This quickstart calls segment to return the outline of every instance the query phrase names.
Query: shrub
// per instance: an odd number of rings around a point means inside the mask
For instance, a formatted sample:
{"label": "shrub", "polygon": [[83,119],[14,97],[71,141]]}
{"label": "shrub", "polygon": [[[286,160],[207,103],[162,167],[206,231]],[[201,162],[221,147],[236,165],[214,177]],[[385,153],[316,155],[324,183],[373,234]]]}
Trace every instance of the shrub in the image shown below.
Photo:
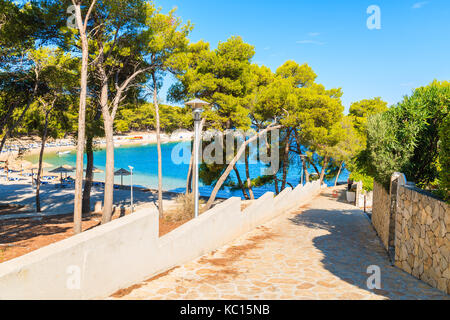
{"label": "shrub", "polygon": [[365,173],[373,177],[377,181],[387,188],[388,188],[391,175],[397,171],[402,171],[402,169],[408,162],[413,153],[414,149],[415,130],[411,128],[410,123],[404,123],[399,118],[398,112],[394,109],[391,109],[383,114],[379,114],[369,118],[367,128],[367,148],[359,154],[357,160],[357,165]]}
{"label": "shrub", "polygon": [[[440,170],[439,165],[439,145],[439,129],[447,116],[450,104],[450,82],[439,82],[435,81],[428,86],[416,89],[411,97],[405,97],[403,101],[382,114],[369,118],[367,128],[367,148],[358,155],[358,166],[386,187],[388,187],[391,175],[395,172],[403,172],[409,181],[413,181],[421,188],[430,189],[438,178]],[[441,169],[445,171],[445,166]]]}
{"label": "shrub", "polygon": [[373,191],[374,181],[373,177],[358,171],[352,171],[350,178],[351,179],[355,182],[357,182],[362,181],[363,185],[363,190],[369,192]]}
{"label": "shrub", "polygon": [[[179,222],[180,221],[185,221],[190,220],[194,218],[194,197],[193,193],[187,194],[181,194],[177,196],[175,200],[176,204],[173,208],[169,209],[165,215],[167,220]],[[199,203],[204,205],[204,201],[200,200]],[[200,214],[204,211],[200,207]]]}
{"label": "shrub", "polygon": [[439,188],[443,195],[446,200],[450,202],[450,115],[447,115],[441,127],[440,132],[440,152],[439,156],[440,168],[440,181]]}

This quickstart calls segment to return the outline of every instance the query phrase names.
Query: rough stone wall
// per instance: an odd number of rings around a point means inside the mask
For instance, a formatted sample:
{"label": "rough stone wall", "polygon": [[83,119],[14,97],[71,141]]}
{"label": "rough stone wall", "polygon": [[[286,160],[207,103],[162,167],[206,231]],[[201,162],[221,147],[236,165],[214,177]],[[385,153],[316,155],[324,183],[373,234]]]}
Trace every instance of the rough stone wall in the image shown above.
{"label": "rough stone wall", "polygon": [[401,186],[399,191],[395,230],[395,262],[396,266],[438,289],[450,294],[450,209],[447,204],[419,191],[407,186]]}
{"label": "rough stone wall", "polygon": [[389,194],[384,188],[384,187],[376,182],[374,182],[373,199],[372,222],[384,246],[388,250],[389,239],[390,221],[390,199]]}

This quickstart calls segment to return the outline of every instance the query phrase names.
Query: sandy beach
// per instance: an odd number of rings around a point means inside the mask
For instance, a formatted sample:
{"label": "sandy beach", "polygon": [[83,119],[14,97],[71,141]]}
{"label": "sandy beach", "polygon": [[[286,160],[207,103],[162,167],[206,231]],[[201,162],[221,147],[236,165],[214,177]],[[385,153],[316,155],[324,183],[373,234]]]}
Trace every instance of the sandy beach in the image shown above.
{"label": "sandy beach", "polygon": [[[35,216],[35,188],[32,184],[30,170],[23,170],[32,164],[22,158],[40,153],[40,140],[36,137],[26,137],[19,140],[12,140],[8,142],[0,156],[0,161],[8,161],[9,172],[7,175],[4,169],[5,163],[0,163],[0,205],[14,205],[13,210],[0,210],[0,219],[7,219],[15,217]],[[73,183],[66,188],[59,188],[59,175],[48,173],[52,168],[44,168],[43,176],[50,177],[41,187],[40,197],[43,215],[71,214],[73,210],[74,192]],[[143,145],[156,143],[156,132],[133,132],[126,135],[114,137],[115,145]],[[156,191],[134,187],[134,204],[135,208],[147,205],[155,205],[157,195]],[[72,138],[48,141],[44,153],[62,152],[75,150],[76,146]],[[114,192],[114,205],[119,208],[129,208],[131,200],[131,190],[116,188]],[[186,141],[191,139],[192,133],[185,131],[179,131],[171,135],[161,134],[162,143]],[[91,210],[93,211],[101,205],[103,198],[103,186],[99,183],[92,188],[91,201]],[[164,201],[170,206],[177,194],[169,192],[164,192]],[[105,141],[101,139],[95,139],[96,146],[105,147]],[[16,148],[27,148],[25,152],[19,155],[19,150],[11,150],[13,145]]]}
{"label": "sandy beach", "polygon": [[[11,139],[7,141],[0,155],[0,161],[14,162],[19,156],[19,149],[27,149],[20,157],[39,154],[41,145],[40,137],[32,136],[30,137],[23,137],[19,139]],[[131,132],[126,135],[116,135],[114,138],[114,142],[115,146],[130,145],[138,145],[155,144],[157,143],[156,132]],[[46,153],[71,151],[76,149],[76,141],[72,138],[48,140],[44,151]],[[165,134],[161,134],[161,143],[171,143],[176,142],[191,141],[194,133],[184,130],[176,131],[170,135]],[[94,140],[95,146],[102,148],[106,147],[106,140],[99,138]]]}
{"label": "sandy beach", "polygon": [[[23,180],[11,182],[7,184],[0,184],[0,204],[13,204],[17,207],[2,214],[0,209],[0,220],[18,217],[31,217],[36,215],[35,210],[35,187]],[[43,216],[66,214],[70,214],[73,212],[74,200],[74,187],[63,189],[57,188],[58,183],[41,186],[40,196],[42,212]],[[155,205],[157,200],[157,193],[153,191],[144,191],[134,188],[133,197],[135,209],[147,205]],[[129,209],[131,201],[131,194],[130,190],[114,189],[114,205],[119,208]],[[97,203],[102,203],[103,199],[103,187],[99,186],[92,188],[91,199],[91,210],[94,212]],[[170,205],[176,197],[175,193],[164,192],[164,197],[165,205]]]}

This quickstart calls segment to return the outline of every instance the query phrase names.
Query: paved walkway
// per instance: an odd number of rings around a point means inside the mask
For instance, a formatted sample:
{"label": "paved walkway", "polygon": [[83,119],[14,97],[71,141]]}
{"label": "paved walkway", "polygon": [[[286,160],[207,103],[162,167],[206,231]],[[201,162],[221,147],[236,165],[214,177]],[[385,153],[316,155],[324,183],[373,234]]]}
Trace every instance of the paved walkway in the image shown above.
{"label": "paved walkway", "polygon": [[[216,251],[147,281],[124,290],[112,298],[133,299],[375,299],[450,299],[448,296],[392,266],[367,217],[353,206],[336,201],[331,195],[331,191],[327,190],[308,204],[294,212],[285,214]],[[381,270],[381,289],[368,290],[367,285],[367,268],[373,265],[379,266]]]}

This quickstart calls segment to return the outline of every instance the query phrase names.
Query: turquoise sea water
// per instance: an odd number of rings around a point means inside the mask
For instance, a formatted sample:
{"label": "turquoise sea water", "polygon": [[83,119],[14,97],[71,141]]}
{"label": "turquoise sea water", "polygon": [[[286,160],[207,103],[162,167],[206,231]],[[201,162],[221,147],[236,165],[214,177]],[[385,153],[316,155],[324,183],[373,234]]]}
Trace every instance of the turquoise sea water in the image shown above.
{"label": "turquoise sea water", "polygon": [[[154,189],[158,187],[158,180],[157,149],[156,144],[151,144],[147,145],[120,146],[115,148],[115,166],[116,170],[123,168],[128,170],[128,166],[134,167],[133,174],[133,184]],[[179,143],[168,143],[162,145],[163,181],[163,189],[167,191],[183,192],[185,188],[188,169],[188,160],[183,163],[178,164],[173,160],[172,153],[175,147],[180,148]],[[55,153],[46,153],[44,157],[44,161],[55,166],[68,165],[75,166],[76,160],[76,152],[72,151],[71,153],[60,156]],[[300,183],[301,168],[298,164],[292,163],[288,175],[288,182],[295,187]],[[94,152],[94,165],[101,170],[105,170],[106,154],[105,149]],[[227,187],[219,192],[218,197],[242,196],[242,191],[238,190],[231,190]],[[250,164],[250,176],[254,178],[261,174],[262,163]],[[274,185],[267,185],[254,190],[256,198],[268,191],[275,191]],[[212,190],[212,187],[200,185],[200,193],[204,196],[208,196]],[[242,179],[245,179],[245,165],[242,163],[237,165],[239,171]],[[181,146],[185,148],[187,159],[189,156],[190,142],[184,142]],[[93,175],[96,181],[104,181],[104,173],[97,173]],[[347,181],[348,176],[348,172],[344,171],[340,177],[340,181]],[[130,176],[123,177],[123,182],[126,186],[130,184]],[[38,155],[27,158],[34,163],[38,161]],[[119,176],[114,178],[116,184],[121,184],[121,177]],[[231,176],[233,181],[237,181],[234,171]],[[335,183],[333,181],[328,181],[329,186]]]}

